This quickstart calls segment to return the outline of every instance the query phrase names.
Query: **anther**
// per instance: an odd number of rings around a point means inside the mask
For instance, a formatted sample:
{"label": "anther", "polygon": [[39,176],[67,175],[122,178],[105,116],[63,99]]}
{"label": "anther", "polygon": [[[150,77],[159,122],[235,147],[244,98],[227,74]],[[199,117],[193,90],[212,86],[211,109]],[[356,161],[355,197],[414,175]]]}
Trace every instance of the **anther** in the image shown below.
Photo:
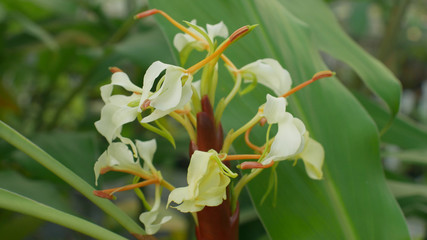
{"label": "anther", "polygon": [[109,67],[109,71],[112,73],[121,72],[123,72],[120,68],[116,67]]}
{"label": "anther", "polygon": [[268,164],[267,165],[263,165],[262,163],[251,161],[246,161],[248,162],[244,162],[238,166],[239,168],[244,169],[263,169],[268,168],[273,166],[275,162],[273,161],[272,161]]}

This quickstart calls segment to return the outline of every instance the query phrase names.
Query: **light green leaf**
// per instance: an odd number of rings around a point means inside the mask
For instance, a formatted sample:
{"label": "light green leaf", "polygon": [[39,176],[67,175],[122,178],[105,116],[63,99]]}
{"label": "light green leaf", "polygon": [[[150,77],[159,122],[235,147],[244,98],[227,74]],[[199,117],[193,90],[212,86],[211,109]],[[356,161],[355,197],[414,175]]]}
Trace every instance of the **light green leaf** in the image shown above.
{"label": "light green leaf", "polygon": [[85,220],[77,217],[58,210],[33,200],[22,196],[4,189],[0,188],[0,207],[10,210],[33,216],[41,219],[55,223],[80,232],[97,239],[112,239],[110,240],[126,239],[106,229]]}
{"label": "light green leaf", "polygon": [[73,172],[60,163],[51,156],[20,134],[6,124],[2,121],[0,121],[0,138],[2,138],[14,146],[28,155],[55,174],[78,191],[112,217],[131,233],[140,234],[145,234],[144,230],[134,221],[115,205],[111,201],[97,197],[93,194],[94,188]]}

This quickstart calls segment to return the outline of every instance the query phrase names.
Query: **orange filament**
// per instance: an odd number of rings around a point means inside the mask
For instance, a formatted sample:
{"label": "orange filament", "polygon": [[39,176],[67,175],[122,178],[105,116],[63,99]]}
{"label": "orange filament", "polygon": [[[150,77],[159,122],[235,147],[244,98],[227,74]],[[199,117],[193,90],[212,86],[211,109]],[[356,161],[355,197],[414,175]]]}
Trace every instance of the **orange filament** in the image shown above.
{"label": "orange filament", "polygon": [[305,82],[300,84],[281,96],[285,98],[303,88],[317,80],[328,77],[334,76],[336,74],[333,72],[328,70],[326,71],[322,71],[317,73],[309,80]]}
{"label": "orange filament", "polygon": [[249,128],[245,133],[245,141],[248,146],[255,151],[261,153],[263,152],[263,148],[255,145],[252,143],[251,142],[249,138],[249,135],[253,127]]}
{"label": "orange filament", "polygon": [[272,161],[268,164],[267,165],[263,165],[262,163],[251,161],[247,161],[249,162],[243,162],[240,166],[241,169],[263,169],[268,168],[273,166],[275,162],[273,161]]}
{"label": "orange filament", "polygon": [[182,115],[186,115],[191,112],[189,111],[191,110],[176,110],[173,112],[175,112]]}
{"label": "orange filament", "polygon": [[[132,171],[123,169],[116,169],[111,167],[107,170],[111,171],[120,172],[131,174],[135,176],[137,176],[144,179],[150,179],[154,176],[150,175],[146,175],[142,173]],[[101,174],[103,174],[102,171],[101,169]]]}
{"label": "orange filament", "polygon": [[134,184],[132,184],[116,188],[101,190],[95,190],[94,193],[95,195],[100,197],[107,198],[111,199],[112,195],[113,194],[117,192],[125,191],[129,190],[146,186],[157,183],[159,183],[159,180],[156,178],[155,178],[148,180],[144,181]]}
{"label": "orange filament", "polygon": [[109,67],[109,71],[112,73],[121,72],[123,72],[120,68],[116,67]]}
{"label": "orange filament", "polygon": [[262,156],[258,154],[240,154],[238,155],[227,155],[225,159],[221,160],[224,161],[239,160],[243,160],[252,159],[257,160]]}
{"label": "orange filament", "polygon": [[190,74],[194,73],[196,71],[217,57],[222,54],[223,51],[231,44],[236,40],[241,37],[245,35],[250,29],[249,26],[243,26],[237,30],[218,48],[210,55],[201,61],[192,66],[193,67],[188,68],[186,72]]}
{"label": "orange filament", "polygon": [[159,13],[175,26],[182,31],[186,33],[195,39],[199,41],[206,42],[204,39],[194,33],[190,31],[185,27],[181,24],[176,21],[163,11],[156,9],[152,9],[145,11],[138,14],[133,18],[138,19],[139,19],[153,15]]}

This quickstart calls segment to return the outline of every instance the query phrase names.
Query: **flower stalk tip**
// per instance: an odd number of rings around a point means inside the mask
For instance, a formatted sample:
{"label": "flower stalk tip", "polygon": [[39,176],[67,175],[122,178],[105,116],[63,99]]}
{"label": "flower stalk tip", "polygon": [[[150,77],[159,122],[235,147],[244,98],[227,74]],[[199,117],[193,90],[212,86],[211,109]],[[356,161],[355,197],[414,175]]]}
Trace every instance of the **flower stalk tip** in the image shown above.
{"label": "flower stalk tip", "polygon": [[138,19],[144,18],[155,14],[160,12],[158,11],[160,10],[155,9],[152,9],[139,13],[136,15],[134,17],[135,20]]}
{"label": "flower stalk tip", "polygon": [[269,164],[263,165],[262,163],[251,161],[246,161],[248,162],[244,162],[236,167],[244,170],[245,169],[263,169],[268,168],[273,166],[275,162],[273,161],[272,160]]}
{"label": "flower stalk tip", "polygon": [[110,67],[108,68],[111,73],[122,72],[123,72],[120,68],[116,67],[112,66],[114,67]]}
{"label": "flower stalk tip", "polygon": [[94,190],[93,193],[95,196],[107,199],[114,200],[115,200],[115,196],[112,195],[104,192],[101,190]]}

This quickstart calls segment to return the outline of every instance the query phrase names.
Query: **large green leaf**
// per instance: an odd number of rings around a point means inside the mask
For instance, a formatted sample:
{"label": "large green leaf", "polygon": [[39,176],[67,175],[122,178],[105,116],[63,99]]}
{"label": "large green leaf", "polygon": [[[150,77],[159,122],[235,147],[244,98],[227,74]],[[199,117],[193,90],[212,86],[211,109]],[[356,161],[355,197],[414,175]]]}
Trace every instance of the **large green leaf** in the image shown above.
{"label": "large green leaf", "polygon": [[97,225],[85,220],[40,203],[34,200],[1,188],[0,189],[0,208],[3,208],[15,211],[59,224],[71,229],[75,230],[97,239],[125,240],[125,238]]}
{"label": "large green leaf", "polygon": [[[290,111],[303,120],[313,137],[324,145],[326,156],[324,169],[325,180],[315,181],[308,178],[301,163],[294,167],[288,162],[279,164],[278,168],[279,188],[276,207],[271,204],[272,200],[271,195],[261,206],[260,201],[265,192],[270,172],[266,170],[249,185],[250,194],[267,231],[272,239],[409,239],[405,221],[397,204],[386,185],[380,162],[378,129],[369,115],[348,90],[343,87],[337,79],[329,79],[320,81],[290,97]],[[239,67],[259,58],[273,57],[279,60],[289,71],[294,80],[295,85],[309,78],[316,72],[327,69],[318,52],[319,43],[314,41],[318,37],[315,21],[328,22],[320,16],[330,16],[329,10],[320,2],[304,0],[296,1],[192,1],[188,0],[176,1],[157,0],[150,2],[152,6],[166,11],[179,21],[197,19],[199,24],[209,23],[214,24],[222,19],[231,31],[243,25],[260,23],[260,27],[226,51],[229,58]],[[399,88],[394,78],[381,64],[374,60],[353,44],[349,51],[348,39],[339,35],[338,25],[334,23],[327,34],[322,35],[324,45],[329,41],[331,45],[320,47],[341,55],[335,56],[347,62],[358,62],[352,66],[364,78],[363,74],[371,76],[364,80],[389,106],[393,114],[397,111]],[[234,100],[226,111],[223,122],[226,129],[236,128],[256,112],[258,106],[265,101],[265,90],[259,88],[248,96]],[[222,82],[218,90],[224,95],[231,85],[230,80],[225,73],[219,76]],[[168,23],[159,17],[158,18],[170,41],[177,31]],[[293,14],[299,12],[294,9],[287,9],[291,5],[295,8],[306,7],[306,12],[300,12],[297,17]],[[388,78],[382,77],[374,78],[374,72],[388,74]],[[234,145],[237,150],[246,149],[239,145]],[[338,53],[347,50],[348,54]],[[377,89],[380,83],[384,88]],[[263,137],[259,135],[258,140],[262,141]]]}

